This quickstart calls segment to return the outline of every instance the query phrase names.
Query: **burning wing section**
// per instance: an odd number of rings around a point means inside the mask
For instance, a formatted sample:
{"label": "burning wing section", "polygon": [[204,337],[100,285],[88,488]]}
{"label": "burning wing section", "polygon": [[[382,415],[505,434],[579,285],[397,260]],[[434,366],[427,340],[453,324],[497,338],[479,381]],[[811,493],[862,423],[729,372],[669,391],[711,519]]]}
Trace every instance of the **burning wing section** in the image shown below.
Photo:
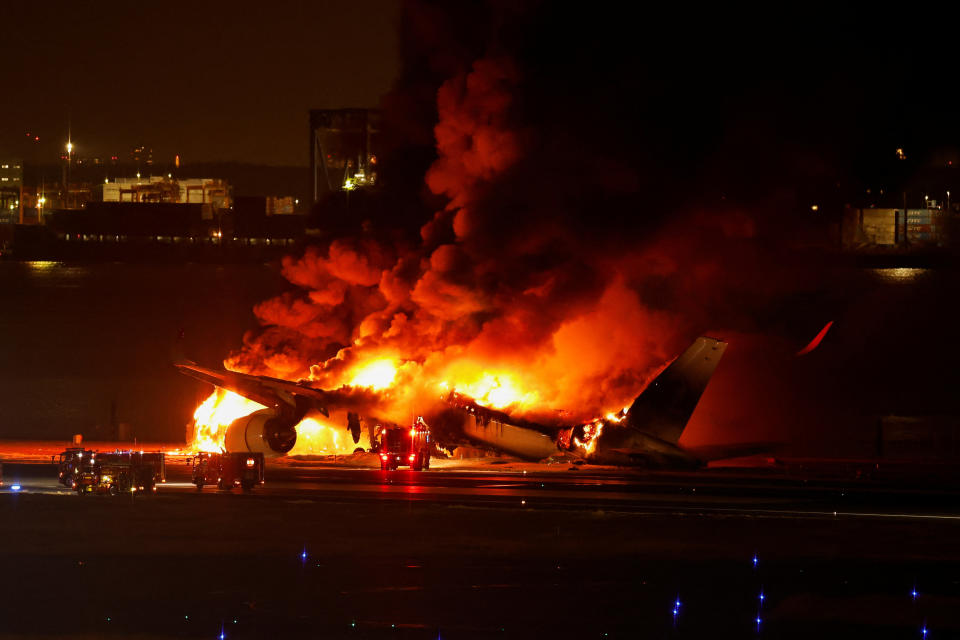
{"label": "burning wing section", "polygon": [[223,370],[209,369],[187,360],[180,360],[174,363],[180,372],[191,377],[238,394],[267,407],[231,422],[226,432],[225,445],[228,451],[241,451],[258,452],[267,455],[282,455],[290,451],[295,445],[297,436],[295,427],[311,410],[327,415],[328,394],[324,391],[294,383],[264,376],[256,376]]}

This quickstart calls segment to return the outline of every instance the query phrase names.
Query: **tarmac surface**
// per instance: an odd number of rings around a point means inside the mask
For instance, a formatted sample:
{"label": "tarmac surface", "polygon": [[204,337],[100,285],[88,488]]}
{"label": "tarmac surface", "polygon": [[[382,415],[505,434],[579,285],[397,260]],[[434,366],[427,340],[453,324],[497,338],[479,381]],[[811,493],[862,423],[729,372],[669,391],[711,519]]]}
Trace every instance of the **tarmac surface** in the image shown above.
{"label": "tarmac surface", "polygon": [[512,464],[389,472],[300,460],[268,465],[265,485],[248,494],[197,489],[188,483],[190,468],[174,457],[156,496],[77,496],[57,483],[53,465],[4,462],[0,501],[0,637],[329,637],[361,638],[700,637],[923,637],[960,637],[960,482],[926,472],[865,474],[845,467],[816,473],[788,468],[720,469],[681,473]]}

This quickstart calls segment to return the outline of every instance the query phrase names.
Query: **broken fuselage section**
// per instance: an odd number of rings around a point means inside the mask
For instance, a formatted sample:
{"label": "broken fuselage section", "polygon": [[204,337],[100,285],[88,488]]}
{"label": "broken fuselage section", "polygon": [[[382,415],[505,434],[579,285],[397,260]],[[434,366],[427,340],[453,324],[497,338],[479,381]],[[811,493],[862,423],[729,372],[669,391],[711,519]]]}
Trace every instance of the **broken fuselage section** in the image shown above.
{"label": "broken fuselage section", "polygon": [[439,441],[483,446],[527,460],[540,460],[561,455],[573,455],[595,464],[643,466],[658,468],[695,468],[703,464],[702,460],[679,445],[678,441],[727,345],[723,341],[701,336],[682,354],[661,372],[635,400],[628,409],[587,423],[570,427],[552,427],[517,419],[506,413],[481,406],[468,397],[452,391],[445,400],[445,406],[436,416],[431,416],[433,429]]}

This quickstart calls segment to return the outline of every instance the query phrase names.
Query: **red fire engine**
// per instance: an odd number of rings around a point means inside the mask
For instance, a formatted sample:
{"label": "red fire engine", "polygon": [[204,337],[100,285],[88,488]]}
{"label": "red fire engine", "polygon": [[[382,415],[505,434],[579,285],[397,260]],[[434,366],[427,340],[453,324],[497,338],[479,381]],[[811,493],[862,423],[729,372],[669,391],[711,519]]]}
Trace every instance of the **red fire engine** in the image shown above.
{"label": "red fire engine", "polygon": [[191,461],[193,465],[192,483],[196,485],[198,491],[202,490],[204,485],[215,483],[220,490],[232,490],[235,486],[239,486],[245,491],[251,491],[255,486],[264,484],[264,457],[262,453],[244,452],[234,453],[200,453]]}
{"label": "red fire engine", "polygon": [[419,416],[411,428],[391,427],[385,427],[380,432],[378,449],[381,463],[381,471],[394,470],[401,466],[409,466],[412,471],[419,471],[430,468],[430,450],[431,446],[429,426]]}

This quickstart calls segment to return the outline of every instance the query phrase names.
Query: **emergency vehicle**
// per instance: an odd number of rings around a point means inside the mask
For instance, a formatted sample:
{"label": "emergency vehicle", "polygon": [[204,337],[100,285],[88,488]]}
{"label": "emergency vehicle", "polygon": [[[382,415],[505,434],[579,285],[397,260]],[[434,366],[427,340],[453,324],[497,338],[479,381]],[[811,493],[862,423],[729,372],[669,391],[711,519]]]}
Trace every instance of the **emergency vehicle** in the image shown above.
{"label": "emergency vehicle", "polygon": [[246,452],[236,452],[234,453],[199,453],[190,462],[193,466],[192,481],[196,486],[198,491],[202,491],[203,487],[208,484],[216,484],[218,489],[229,491],[238,485],[245,491],[251,491],[255,486],[264,484],[264,457],[262,453]]}
{"label": "emergency vehicle", "polygon": [[128,451],[118,451],[105,453],[85,451],[77,455],[70,486],[80,495],[88,493],[106,493],[117,495],[140,492],[145,493],[155,493],[157,484],[165,481],[165,454]]}
{"label": "emergency vehicle", "polygon": [[58,481],[65,486],[72,487],[74,475],[78,466],[85,457],[89,458],[94,452],[80,447],[67,449],[59,455],[58,464]]}
{"label": "emergency vehicle", "polygon": [[385,427],[380,432],[378,449],[382,471],[395,470],[402,466],[409,466],[412,471],[419,471],[429,469],[431,444],[429,427],[419,416],[411,428],[393,427]]}

